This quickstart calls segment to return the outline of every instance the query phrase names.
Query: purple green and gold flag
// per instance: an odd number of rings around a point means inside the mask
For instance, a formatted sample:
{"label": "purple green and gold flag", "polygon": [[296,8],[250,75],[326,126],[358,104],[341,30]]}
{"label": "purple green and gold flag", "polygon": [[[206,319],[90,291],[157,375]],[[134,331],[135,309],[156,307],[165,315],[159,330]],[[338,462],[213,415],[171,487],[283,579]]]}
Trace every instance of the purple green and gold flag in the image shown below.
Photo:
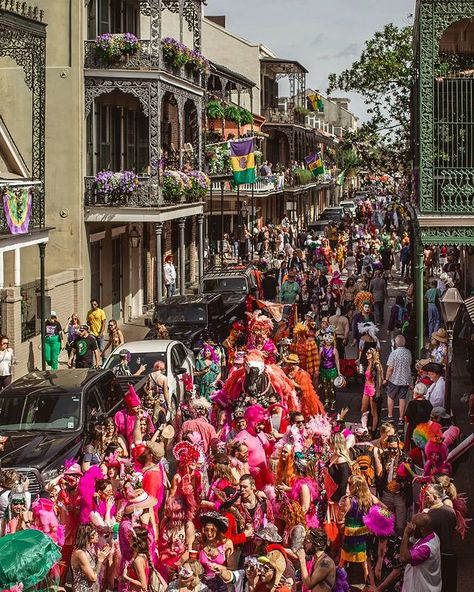
{"label": "purple green and gold flag", "polygon": [[5,188],[3,192],[3,202],[6,221],[11,234],[23,234],[29,232],[29,224],[32,208],[32,193],[29,187],[16,190]]}
{"label": "purple green and gold flag", "polygon": [[254,144],[254,137],[236,141],[230,141],[230,158],[234,181],[237,185],[251,183],[255,183],[256,178],[255,167]]}
{"label": "purple green and gold flag", "polygon": [[306,157],[305,160],[306,163],[313,176],[318,176],[324,173],[324,165],[320,151],[319,153],[314,153]]}

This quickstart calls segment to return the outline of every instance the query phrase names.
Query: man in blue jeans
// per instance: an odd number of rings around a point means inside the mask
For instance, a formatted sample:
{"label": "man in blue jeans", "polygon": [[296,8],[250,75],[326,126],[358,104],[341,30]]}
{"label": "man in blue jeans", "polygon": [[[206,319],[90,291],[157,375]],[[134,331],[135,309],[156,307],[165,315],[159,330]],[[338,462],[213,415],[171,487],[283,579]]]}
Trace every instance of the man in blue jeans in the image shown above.
{"label": "man in blue jeans", "polygon": [[425,294],[425,298],[427,302],[428,308],[428,336],[431,337],[431,335],[439,329],[440,325],[440,317],[438,308],[438,304],[440,296],[440,292],[437,286],[437,280],[430,280],[430,287]]}
{"label": "man in blue jeans", "polygon": [[176,280],[177,276],[176,269],[173,263],[173,259],[172,255],[167,255],[165,259],[165,263],[163,267],[164,279],[165,286],[166,290],[166,296],[170,297],[174,295],[176,290]]}

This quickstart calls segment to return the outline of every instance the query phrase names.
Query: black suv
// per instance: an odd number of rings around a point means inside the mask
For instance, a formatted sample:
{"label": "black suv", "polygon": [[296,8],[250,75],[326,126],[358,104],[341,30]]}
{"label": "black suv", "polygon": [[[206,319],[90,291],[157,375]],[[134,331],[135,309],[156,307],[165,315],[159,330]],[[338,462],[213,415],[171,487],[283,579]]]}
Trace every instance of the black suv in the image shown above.
{"label": "black suv", "polygon": [[8,437],[1,459],[3,469],[12,468],[29,478],[29,491],[36,495],[43,487],[45,482],[55,477],[66,459],[79,456],[90,420],[94,417],[104,417],[115,412],[122,406],[124,385],[114,375],[111,370],[70,369],[56,371],[32,372],[15,381],[0,393],[0,434]]}
{"label": "black suv", "polygon": [[215,267],[206,272],[201,282],[200,290],[202,294],[218,293],[222,295],[226,310],[230,317],[243,318],[245,311],[245,302],[248,295],[258,296],[258,289],[256,280],[252,266],[230,266],[228,267]]}
{"label": "black suv", "polygon": [[[230,323],[230,315],[226,312],[221,294],[205,294],[178,296],[167,298],[154,306],[153,323],[159,322],[165,325],[168,330],[170,338],[180,341],[196,354],[200,351],[205,333],[208,329],[210,336],[221,341],[227,337]],[[155,332],[152,328],[144,339],[155,339]]]}

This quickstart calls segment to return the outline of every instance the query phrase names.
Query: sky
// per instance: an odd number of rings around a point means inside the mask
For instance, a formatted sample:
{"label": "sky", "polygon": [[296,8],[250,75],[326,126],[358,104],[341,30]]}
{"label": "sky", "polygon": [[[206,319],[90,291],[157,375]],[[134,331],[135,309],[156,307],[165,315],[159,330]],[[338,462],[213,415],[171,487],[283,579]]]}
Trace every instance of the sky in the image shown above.
{"label": "sky", "polygon": [[[401,26],[409,23],[409,15],[414,12],[415,0],[207,0],[205,15],[227,15],[227,28],[234,33],[254,43],[262,43],[275,53],[278,57],[297,60],[303,64],[309,72],[307,76],[307,86],[319,90],[322,94],[326,94],[329,72],[339,73],[350,66],[360,55],[366,40],[370,39],[374,33],[390,22]],[[351,108],[352,112],[363,120],[366,116],[365,108],[362,100],[356,95],[335,92],[334,96],[348,96],[352,99]]]}

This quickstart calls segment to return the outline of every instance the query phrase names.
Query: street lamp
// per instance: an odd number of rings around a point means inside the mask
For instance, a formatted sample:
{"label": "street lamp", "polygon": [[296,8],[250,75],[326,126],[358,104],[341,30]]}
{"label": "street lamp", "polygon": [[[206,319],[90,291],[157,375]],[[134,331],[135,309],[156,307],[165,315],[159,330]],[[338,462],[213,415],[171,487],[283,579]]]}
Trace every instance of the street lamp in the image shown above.
{"label": "street lamp", "polygon": [[455,286],[447,289],[440,301],[440,305],[443,318],[447,328],[448,338],[448,354],[446,368],[445,408],[448,413],[451,409],[451,364],[453,352],[453,328],[460,310],[464,302],[460,293]]}
{"label": "street lamp", "polygon": [[138,248],[139,246],[141,237],[139,233],[136,228],[137,227],[133,227],[131,231],[129,232],[129,236],[130,246],[133,248]]}

